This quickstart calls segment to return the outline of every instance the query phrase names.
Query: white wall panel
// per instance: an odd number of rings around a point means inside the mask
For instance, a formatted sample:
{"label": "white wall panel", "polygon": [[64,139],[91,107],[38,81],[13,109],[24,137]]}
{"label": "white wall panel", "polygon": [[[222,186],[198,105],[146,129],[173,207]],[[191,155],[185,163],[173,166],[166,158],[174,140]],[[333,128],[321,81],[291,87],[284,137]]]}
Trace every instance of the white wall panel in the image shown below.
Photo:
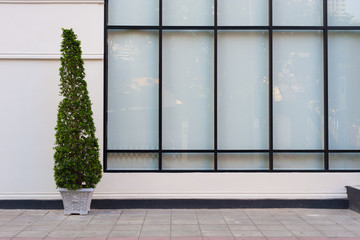
{"label": "white wall panel", "polygon": [[82,42],[82,49],[84,54],[103,54],[103,4],[55,4],[1,4],[0,9],[0,30],[1,34],[0,43],[0,55],[7,55],[25,53],[33,55],[44,54],[55,54],[60,52],[60,47],[62,28],[73,28],[79,38]]}

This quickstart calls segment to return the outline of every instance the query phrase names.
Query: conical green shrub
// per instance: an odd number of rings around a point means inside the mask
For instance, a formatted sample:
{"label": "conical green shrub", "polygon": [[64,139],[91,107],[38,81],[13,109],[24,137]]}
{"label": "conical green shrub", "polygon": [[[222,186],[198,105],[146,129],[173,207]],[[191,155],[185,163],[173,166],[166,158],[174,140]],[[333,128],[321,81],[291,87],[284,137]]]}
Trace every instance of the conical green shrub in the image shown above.
{"label": "conical green shrub", "polygon": [[84,63],[81,57],[81,43],[72,29],[63,29],[61,48],[60,87],[60,93],[63,98],[59,104],[58,109],[56,131],[56,137],[54,158],[55,162],[54,169],[54,176],[57,187],[73,190],[84,188],[93,188],[100,180],[102,176],[102,167],[99,158],[99,147],[98,140],[95,136],[95,127],[92,115],[91,102],[88,95],[87,84],[85,80]]}

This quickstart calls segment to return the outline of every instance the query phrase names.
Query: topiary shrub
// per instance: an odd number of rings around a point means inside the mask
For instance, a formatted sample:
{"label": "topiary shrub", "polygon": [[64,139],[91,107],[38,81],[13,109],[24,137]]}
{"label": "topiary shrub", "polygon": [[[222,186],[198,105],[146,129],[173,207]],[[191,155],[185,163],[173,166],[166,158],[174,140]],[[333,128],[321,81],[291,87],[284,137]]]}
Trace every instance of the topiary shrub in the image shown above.
{"label": "topiary shrub", "polygon": [[82,53],[80,43],[72,29],[63,29],[61,48],[61,66],[59,70],[60,74],[60,94],[63,98],[59,104],[58,109],[56,131],[55,137],[56,137],[54,158],[55,162],[54,169],[54,176],[57,187],[73,190],[84,188],[93,188],[100,180],[102,176],[102,167],[99,158],[99,149],[98,140],[95,136],[95,128],[92,114],[90,97],[88,95],[87,84],[85,80],[84,63],[81,57]]}

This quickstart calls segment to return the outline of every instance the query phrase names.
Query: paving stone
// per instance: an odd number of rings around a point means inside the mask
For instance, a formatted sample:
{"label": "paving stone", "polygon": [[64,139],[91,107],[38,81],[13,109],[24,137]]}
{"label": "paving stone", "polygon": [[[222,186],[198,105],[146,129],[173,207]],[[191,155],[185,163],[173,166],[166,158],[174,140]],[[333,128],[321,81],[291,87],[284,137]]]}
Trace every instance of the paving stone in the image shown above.
{"label": "paving stone", "polygon": [[265,236],[261,233],[263,232],[252,230],[253,231],[243,230],[241,231],[232,231],[233,236],[238,237],[263,237]]}
{"label": "paving stone", "polygon": [[131,220],[127,219],[126,220],[124,219],[120,219],[115,223],[118,224],[143,224],[144,222],[144,220],[133,220],[135,219]]}
{"label": "paving stone", "polygon": [[84,226],[83,231],[108,231],[112,230],[115,225],[111,225],[95,224],[89,224]]}
{"label": "paving stone", "polygon": [[289,231],[277,230],[276,230],[261,230],[261,231],[264,235],[266,237],[290,237],[294,235]]}
{"label": "paving stone", "polygon": [[171,230],[178,231],[189,231],[187,230],[196,231],[200,231],[200,226],[196,224],[191,224],[193,225],[187,224],[189,225],[171,225]]}
{"label": "paving stone", "polygon": [[110,231],[103,231],[96,230],[92,231],[87,231],[79,232],[81,233],[77,236],[80,237],[97,238],[100,237],[107,238],[109,235]]}
{"label": "paving stone", "polygon": [[37,237],[42,238],[47,236],[49,232],[47,231],[23,231],[17,235],[15,236],[18,237],[24,238],[33,237]]}
{"label": "paving stone", "polygon": [[203,231],[229,231],[229,229],[227,225],[223,224],[200,224],[200,229]]}
{"label": "paving stone", "polygon": [[5,231],[0,231],[0,237],[13,237],[20,233],[22,231],[20,230],[7,230]]}
{"label": "paving stone", "polygon": [[229,231],[202,231],[201,230],[202,236],[233,236],[233,234]]}
{"label": "paving stone", "polygon": [[53,232],[49,233],[48,237],[55,238],[73,238],[77,237],[80,233],[80,231],[51,231]]}
{"label": "paving stone", "polygon": [[177,219],[173,220],[170,222],[173,224],[185,225],[186,224],[194,225],[192,224],[198,224],[198,220],[196,219],[179,220],[178,220]]}
{"label": "paving stone", "polygon": [[145,230],[147,231],[142,230],[140,234],[140,236],[170,236],[170,230],[166,231],[168,230]]}
{"label": "paving stone", "polygon": [[147,224],[149,225],[143,225],[142,231],[154,231],[158,230],[163,231],[170,231],[170,226],[169,224],[165,225],[153,225]]}
{"label": "paving stone", "polygon": [[170,225],[171,222],[170,219],[168,220],[146,220],[144,221],[144,225]]}
{"label": "paving stone", "polygon": [[111,231],[109,235],[109,237],[138,237],[140,235],[140,231]]}
{"label": "paving stone", "polygon": [[47,214],[48,214],[49,210],[28,210],[24,212],[23,211],[22,216],[28,216],[26,215],[35,216],[43,216]]}
{"label": "paving stone", "polygon": [[261,230],[274,230],[278,231],[280,230],[285,231],[288,229],[282,225],[279,224],[275,225],[266,224],[266,225],[257,224],[256,226]]}
{"label": "paving stone", "polygon": [[356,234],[353,233],[349,231],[344,231],[328,230],[325,230],[321,231],[325,236],[330,237],[357,237]]}
{"label": "paving stone", "polygon": [[325,235],[320,232],[316,230],[295,230],[291,231],[294,236],[301,237],[325,237]]}
{"label": "paving stone", "polygon": [[199,237],[203,235],[201,234],[200,230],[174,230],[176,231],[171,231],[171,237],[176,236],[182,236],[195,237]]}
{"label": "paving stone", "polygon": [[241,231],[245,230],[246,231],[255,230],[259,230],[256,225],[228,225],[229,229],[232,231]]}
{"label": "paving stone", "polygon": [[135,230],[139,231],[141,230],[143,225],[137,224],[119,224],[121,225],[116,225],[113,227],[113,231],[117,231],[122,230],[122,231],[127,230]]}
{"label": "paving stone", "polygon": [[221,219],[214,219],[208,218],[210,219],[198,219],[199,224],[225,224],[225,221]]}

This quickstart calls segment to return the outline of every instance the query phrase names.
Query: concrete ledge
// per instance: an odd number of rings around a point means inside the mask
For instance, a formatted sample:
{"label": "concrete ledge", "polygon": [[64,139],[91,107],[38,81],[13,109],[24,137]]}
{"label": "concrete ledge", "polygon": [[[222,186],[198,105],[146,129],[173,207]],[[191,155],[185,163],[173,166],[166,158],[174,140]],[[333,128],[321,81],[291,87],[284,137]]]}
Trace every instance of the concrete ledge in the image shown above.
{"label": "concrete ledge", "polygon": [[[91,205],[91,209],[219,209],[242,208],[306,208],[329,209],[345,209],[349,208],[349,201],[346,199],[300,199],[296,200],[282,199],[258,199],[254,200],[232,199],[124,199],[120,200],[110,199],[94,199]],[[0,209],[63,209],[63,205],[61,200],[0,200]]]}
{"label": "concrete ledge", "polygon": [[349,200],[349,207],[350,209],[355,211],[359,213],[360,213],[360,185],[356,185],[358,186],[346,186],[348,198]]}

